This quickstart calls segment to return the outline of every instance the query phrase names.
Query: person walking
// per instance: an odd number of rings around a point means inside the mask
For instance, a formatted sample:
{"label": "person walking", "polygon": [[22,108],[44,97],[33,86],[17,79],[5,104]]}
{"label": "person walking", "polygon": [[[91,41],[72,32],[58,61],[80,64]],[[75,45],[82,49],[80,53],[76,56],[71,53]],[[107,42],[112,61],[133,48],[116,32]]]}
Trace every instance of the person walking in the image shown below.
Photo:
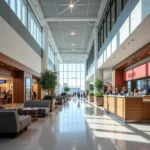
{"label": "person walking", "polygon": [[80,92],[78,90],[77,94],[79,100],[80,98]]}

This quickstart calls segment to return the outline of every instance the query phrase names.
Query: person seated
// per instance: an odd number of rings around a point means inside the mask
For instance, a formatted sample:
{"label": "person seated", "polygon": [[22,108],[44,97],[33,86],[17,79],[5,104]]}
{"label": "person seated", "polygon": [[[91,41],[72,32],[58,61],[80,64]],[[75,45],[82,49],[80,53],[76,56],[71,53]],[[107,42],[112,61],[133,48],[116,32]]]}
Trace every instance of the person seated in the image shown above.
{"label": "person seated", "polygon": [[138,94],[138,90],[136,89],[134,89],[134,96],[137,96]]}
{"label": "person seated", "polygon": [[118,89],[119,88],[115,88],[115,95],[119,95],[120,93]]}
{"label": "person seated", "polygon": [[111,95],[112,94],[112,90],[111,87],[108,87],[106,93],[107,95]]}
{"label": "person seated", "polygon": [[132,90],[130,94],[132,96],[134,96],[134,92]]}
{"label": "person seated", "polygon": [[119,94],[124,95],[128,94],[127,93],[127,91],[126,87],[123,87],[121,93]]}

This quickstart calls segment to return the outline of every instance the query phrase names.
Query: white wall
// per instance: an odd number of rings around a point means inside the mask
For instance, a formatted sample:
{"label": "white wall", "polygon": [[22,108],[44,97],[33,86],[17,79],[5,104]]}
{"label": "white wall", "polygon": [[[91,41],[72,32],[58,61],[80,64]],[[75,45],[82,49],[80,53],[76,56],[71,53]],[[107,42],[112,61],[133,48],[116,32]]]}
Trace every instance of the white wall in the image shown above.
{"label": "white wall", "polygon": [[17,33],[1,16],[0,19],[0,52],[1,52],[6,55],[17,61],[26,66],[38,72],[39,74],[41,71],[41,57],[25,42]]}
{"label": "white wall", "polygon": [[100,50],[98,64],[98,68],[103,65],[103,64],[125,41],[135,30],[150,13],[150,8],[149,10],[150,4],[150,0],[128,0],[128,1],[123,11],[122,12],[113,28],[108,37],[105,41],[101,49]]}

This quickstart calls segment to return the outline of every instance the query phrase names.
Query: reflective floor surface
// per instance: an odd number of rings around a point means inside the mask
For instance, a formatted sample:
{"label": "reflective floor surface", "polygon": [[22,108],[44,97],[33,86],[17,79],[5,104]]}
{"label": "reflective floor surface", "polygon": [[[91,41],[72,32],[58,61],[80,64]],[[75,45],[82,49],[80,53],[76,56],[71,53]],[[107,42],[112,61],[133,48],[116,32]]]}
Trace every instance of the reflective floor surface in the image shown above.
{"label": "reflective floor surface", "polygon": [[22,133],[15,138],[6,138],[0,137],[0,150],[150,150],[150,124],[128,124],[124,125],[107,116],[101,108],[95,108],[88,104],[82,100],[71,100],[62,106],[61,106],[52,113],[50,113],[47,117],[39,119],[37,123],[33,123],[29,126],[28,130]]}

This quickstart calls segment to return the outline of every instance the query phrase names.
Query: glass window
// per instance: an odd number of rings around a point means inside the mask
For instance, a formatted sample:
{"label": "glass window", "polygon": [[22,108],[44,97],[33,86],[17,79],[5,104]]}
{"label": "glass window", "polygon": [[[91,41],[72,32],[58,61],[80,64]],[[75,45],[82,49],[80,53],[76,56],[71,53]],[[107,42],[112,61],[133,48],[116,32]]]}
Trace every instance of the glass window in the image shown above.
{"label": "glass window", "polygon": [[68,85],[68,80],[66,79],[64,79],[64,83],[67,87]]}
{"label": "glass window", "polygon": [[123,0],[123,8],[124,8],[128,0]]}
{"label": "glass window", "polygon": [[84,79],[81,79],[81,86],[84,87],[85,83]]}
{"label": "glass window", "polygon": [[76,79],[72,79],[72,86],[75,87],[76,87]]}
{"label": "glass window", "polygon": [[109,10],[107,14],[107,36],[110,32],[110,8],[109,6]]}
{"label": "glass window", "polygon": [[76,71],[76,64],[72,64],[72,71]]}
{"label": "glass window", "polygon": [[21,20],[21,0],[17,0],[17,15],[20,20]]}
{"label": "glass window", "polygon": [[85,71],[85,65],[83,64],[81,64],[81,71]]}
{"label": "glass window", "polygon": [[85,75],[84,72],[81,72],[81,78],[84,78]]}
{"label": "glass window", "polygon": [[72,78],[76,78],[76,72],[72,72]]}
{"label": "glass window", "polygon": [[72,79],[68,79],[68,86],[71,87],[72,85]]}
{"label": "glass window", "polygon": [[63,64],[59,64],[59,71],[63,71]]}
{"label": "glass window", "polygon": [[81,72],[77,72],[77,78],[81,78],[80,73]]}
{"label": "glass window", "polygon": [[80,87],[80,79],[77,79],[77,86]]}
{"label": "glass window", "polygon": [[63,72],[60,72],[60,78],[61,78],[65,77],[63,76]]}
{"label": "glass window", "polygon": [[117,0],[117,18],[118,18],[122,10],[122,1],[121,0]]}
{"label": "glass window", "polygon": [[10,0],[10,6],[13,11],[16,12],[16,0]]}
{"label": "glass window", "polygon": [[68,78],[72,78],[72,72],[68,72]]}
{"label": "glass window", "polygon": [[7,2],[8,4],[8,0],[4,0]]}
{"label": "glass window", "polygon": [[104,20],[104,41],[106,39],[107,35],[107,31],[106,28],[107,30],[106,25],[107,25],[106,22],[106,17]]}
{"label": "glass window", "polygon": [[72,71],[72,64],[68,64],[68,71]]}
{"label": "glass window", "polygon": [[34,33],[34,22],[32,17],[31,19],[31,34],[33,37]]}
{"label": "glass window", "polygon": [[67,71],[67,64],[64,64],[64,71]]}
{"label": "glass window", "polygon": [[101,41],[101,46],[103,44],[104,40],[103,30],[103,26],[102,25],[100,33],[101,35],[101,39],[100,37]]}
{"label": "glass window", "polygon": [[63,79],[58,80],[61,81],[59,83],[62,88],[63,86]]}
{"label": "glass window", "polygon": [[116,20],[115,11],[115,1],[112,1],[111,12],[111,28],[112,28]]}
{"label": "glass window", "polygon": [[67,72],[64,72],[64,78],[67,78],[68,77]]}
{"label": "glass window", "polygon": [[77,64],[77,71],[80,71],[80,64]]}
{"label": "glass window", "polygon": [[27,8],[26,3],[25,5],[22,1],[22,22],[27,28]]}

